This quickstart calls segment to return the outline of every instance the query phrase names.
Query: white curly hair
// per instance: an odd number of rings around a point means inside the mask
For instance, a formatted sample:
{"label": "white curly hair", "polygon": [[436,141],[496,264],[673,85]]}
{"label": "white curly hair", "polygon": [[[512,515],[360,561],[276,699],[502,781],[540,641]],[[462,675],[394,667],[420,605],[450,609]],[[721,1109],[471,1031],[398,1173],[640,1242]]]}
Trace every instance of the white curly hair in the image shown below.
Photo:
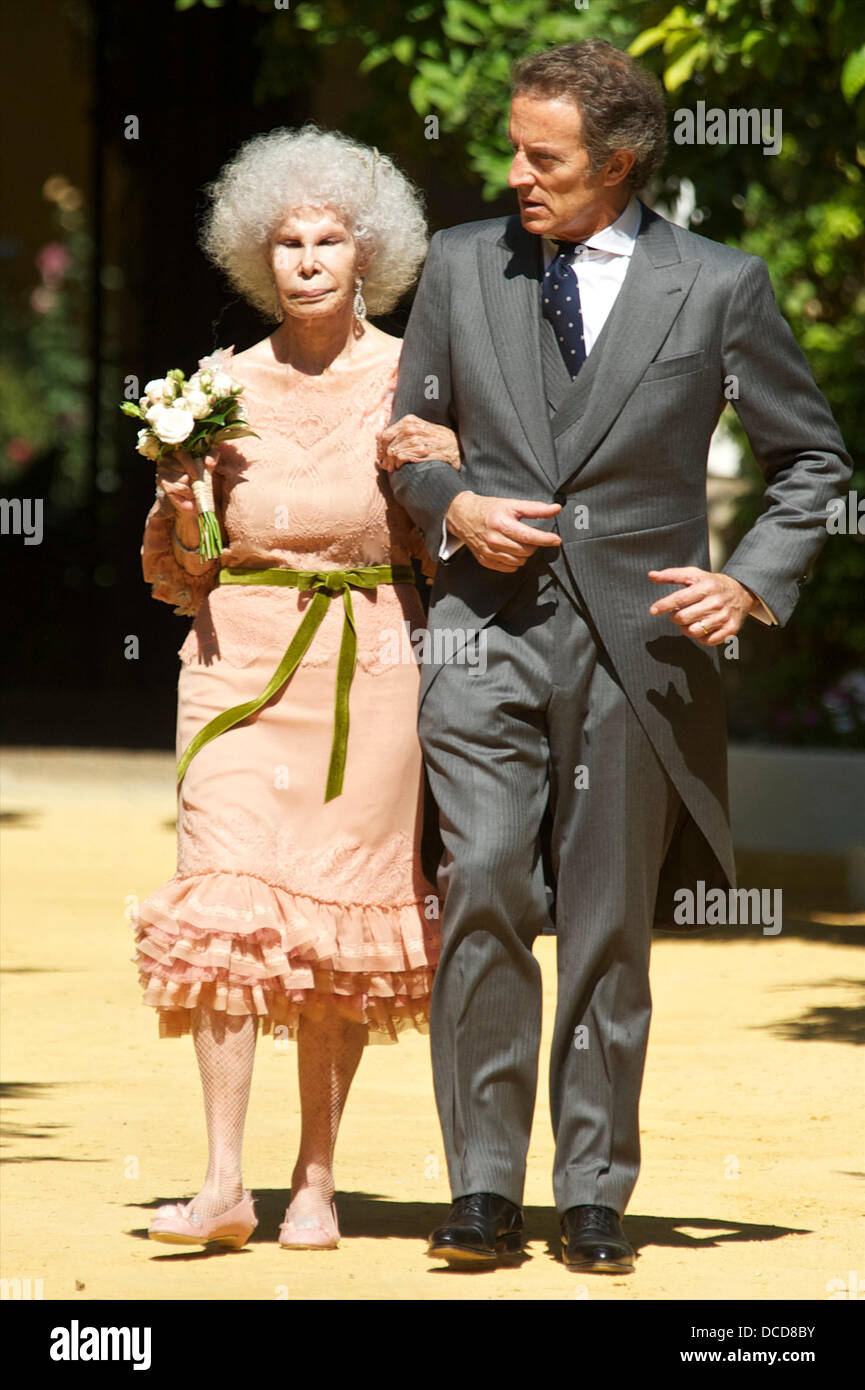
{"label": "white curly hair", "polygon": [[289,212],[304,206],[331,208],[352,233],[360,251],[373,253],[364,278],[363,294],[370,315],[386,313],[414,282],[427,250],[428,237],[421,193],[388,157],[342,134],[309,123],[299,129],[278,128],[247,140],[206,190],[210,201],[199,238],[206,255],[223,271],[238,291],[270,319],[280,320],[283,315],[269,262],[269,239]]}

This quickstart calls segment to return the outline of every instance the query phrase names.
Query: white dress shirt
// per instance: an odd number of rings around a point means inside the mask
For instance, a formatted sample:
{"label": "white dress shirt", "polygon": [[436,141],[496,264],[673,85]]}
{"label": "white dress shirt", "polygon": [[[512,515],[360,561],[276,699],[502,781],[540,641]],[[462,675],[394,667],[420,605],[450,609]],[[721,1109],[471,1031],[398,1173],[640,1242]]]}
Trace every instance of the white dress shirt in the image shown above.
{"label": "white dress shirt", "polygon": [[[642,220],[642,208],[637,198],[633,196],[616,220],[574,246],[571,264],[578,282],[583,323],[585,350],[588,357],[602,330],[625,278]],[[447,525],[444,521],[442,542],[438,559],[448,560],[464,542],[448,538]],[[554,240],[545,236],[541,238],[545,270],[560,251]],[[776,623],[775,618],[763,604],[763,611],[756,610],[753,615],[765,623]]]}

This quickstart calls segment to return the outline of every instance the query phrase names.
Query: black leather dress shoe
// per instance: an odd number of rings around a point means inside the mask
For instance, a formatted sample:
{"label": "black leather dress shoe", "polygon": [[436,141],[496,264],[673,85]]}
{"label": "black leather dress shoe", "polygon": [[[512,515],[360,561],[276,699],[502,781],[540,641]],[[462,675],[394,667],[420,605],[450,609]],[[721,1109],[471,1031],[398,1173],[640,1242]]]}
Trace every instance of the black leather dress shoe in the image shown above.
{"label": "black leather dress shoe", "polygon": [[566,1210],[561,1220],[563,1260],[569,1270],[584,1272],[621,1274],[632,1272],[634,1268],[635,1253],[625,1237],[617,1212],[605,1206],[579,1205]]}
{"label": "black leather dress shoe", "polygon": [[520,1254],[523,1244],[523,1218],[521,1210],[508,1200],[496,1194],[483,1192],[466,1195],[456,1200],[444,1225],[432,1232],[429,1238],[428,1255],[434,1258],[442,1258],[452,1264],[469,1265],[491,1265],[502,1256]]}

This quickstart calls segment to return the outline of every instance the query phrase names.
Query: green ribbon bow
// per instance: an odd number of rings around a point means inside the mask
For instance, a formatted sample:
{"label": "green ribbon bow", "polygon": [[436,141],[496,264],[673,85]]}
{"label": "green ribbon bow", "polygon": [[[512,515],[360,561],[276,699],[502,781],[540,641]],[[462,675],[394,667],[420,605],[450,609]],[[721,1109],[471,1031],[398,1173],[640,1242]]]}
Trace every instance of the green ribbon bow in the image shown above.
{"label": "green ribbon bow", "polygon": [[351,587],[370,589],[381,583],[416,583],[411,565],[375,565],[339,570],[318,570],[304,571],[284,569],[244,570],[224,568],[219,573],[219,584],[271,585],[291,587],[313,592],[313,598],[279,664],[263,692],[255,699],[230,708],[215,717],[198,732],[187,747],[179,763],[177,780],[179,785],[192,759],[210,740],[258,712],[286,683],[303,657],[333,598],[340,592],[343,596],[345,616],[337,666],[334,729],[325,795],[325,803],[340,794],[343,786],[349,724],[349,693],[356,662],[357,638],[350,592]]}

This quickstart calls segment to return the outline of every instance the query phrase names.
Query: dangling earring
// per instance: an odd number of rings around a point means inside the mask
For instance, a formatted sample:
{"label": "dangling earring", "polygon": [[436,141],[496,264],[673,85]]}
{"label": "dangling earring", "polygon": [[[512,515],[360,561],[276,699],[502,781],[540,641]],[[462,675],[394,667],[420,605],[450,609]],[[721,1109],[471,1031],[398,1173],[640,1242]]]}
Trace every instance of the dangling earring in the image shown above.
{"label": "dangling earring", "polygon": [[359,320],[365,319],[367,315],[367,307],[362,292],[363,278],[358,277],[356,281],[356,287],[353,305],[353,310],[355,317]]}

